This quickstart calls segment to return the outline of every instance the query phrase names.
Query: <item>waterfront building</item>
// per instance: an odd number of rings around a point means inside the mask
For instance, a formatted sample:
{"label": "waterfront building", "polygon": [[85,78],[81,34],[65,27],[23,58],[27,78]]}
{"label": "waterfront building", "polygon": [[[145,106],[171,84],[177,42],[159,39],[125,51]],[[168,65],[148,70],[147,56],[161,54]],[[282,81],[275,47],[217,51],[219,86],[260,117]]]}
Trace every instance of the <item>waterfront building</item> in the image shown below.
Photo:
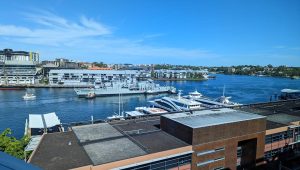
{"label": "waterfront building", "polygon": [[160,70],[153,70],[152,75],[153,78],[158,79],[196,79],[203,78],[203,75],[207,75],[208,73],[208,71],[206,70],[168,70],[162,69]]}
{"label": "waterfront building", "polygon": [[11,49],[5,49],[0,51],[0,84],[8,85],[9,84],[35,84],[36,66],[39,62],[39,53],[22,51],[14,51]]}
{"label": "waterfront building", "polygon": [[[174,113],[172,114],[164,114],[160,116],[146,117],[134,120],[114,121],[107,123],[92,124],[72,127],[72,131],[61,133],[44,134],[37,148],[30,157],[29,162],[44,169],[68,169],[73,168],[101,170],[108,169],[121,169],[125,170],[134,169],[204,169],[229,168],[234,169],[238,166],[243,168],[255,166],[256,160],[264,157],[264,142],[266,118],[260,115],[225,108],[224,109]],[[238,155],[239,150],[250,154],[244,155]],[[52,157],[59,157],[59,160]],[[241,131],[242,126],[245,130]]]}
{"label": "waterfront building", "polygon": [[71,61],[67,59],[62,58],[58,58],[52,61],[47,61],[49,60],[43,61],[41,63],[42,69],[42,73],[44,77],[48,77],[49,75],[50,70],[61,69],[79,69],[81,65],[82,64],[74,61]]}
{"label": "waterfront building", "polygon": [[112,70],[112,68],[106,67],[90,66],[92,67],[89,67],[86,69],[91,70]]}
{"label": "waterfront building", "polygon": [[[60,133],[44,134],[28,162],[45,169],[66,169],[77,168],[83,170],[87,169],[91,170],[118,169],[126,170],[133,169],[137,170],[176,169],[184,170],[195,169],[250,169],[255,167],[259,169],[299,169],[300,156],[295,151],[299,151],[300,133],[300,100],[291,100],[238,106],[233,109],[228,108],[187,112],[181,112],[156,115],[131,117],[125,120],[75,126],[71,126],[71,131]],[[57,156],[61,159],[52,159]]]}
{"label": "waterfront building", "polygon": [[92,85],[96,83],[106,82],[117,81],[122,81],[135,82],[139,74],[139,72],[134,70],[93,70],[71,69],[62,69],[60,70],[50,70],[49,75],[49,81],[50,85],[75,85],[73,86],[80,85]]}

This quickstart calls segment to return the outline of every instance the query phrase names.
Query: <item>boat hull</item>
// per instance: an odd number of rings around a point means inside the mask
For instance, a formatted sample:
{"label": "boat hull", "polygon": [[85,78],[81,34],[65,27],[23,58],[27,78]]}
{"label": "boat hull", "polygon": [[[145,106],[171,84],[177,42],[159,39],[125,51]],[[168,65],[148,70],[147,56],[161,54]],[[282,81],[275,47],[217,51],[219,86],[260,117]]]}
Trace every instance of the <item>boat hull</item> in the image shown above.
{"label": "boat hull", "polygon": [[86,97],[88,93],[93,92],[97,97],[112,96],[116,96],[121,94],[122,95],[137,95],[144,94],[142,95],[152,94],[167,93],[171,93],[171,90],[167,89],[169,88],[164,88],[157,90],[149,92],[150,91],[144,90],[132,90],[125,88],[123,89],[79,89],[75,90],[76,93],[78,97]]}

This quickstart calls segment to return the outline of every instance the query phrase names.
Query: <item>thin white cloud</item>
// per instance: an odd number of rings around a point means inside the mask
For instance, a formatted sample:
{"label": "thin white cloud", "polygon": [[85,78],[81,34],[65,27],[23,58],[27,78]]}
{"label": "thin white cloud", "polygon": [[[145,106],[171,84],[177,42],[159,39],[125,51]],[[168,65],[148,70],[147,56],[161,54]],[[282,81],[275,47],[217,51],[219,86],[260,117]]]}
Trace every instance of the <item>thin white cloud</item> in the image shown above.
{"label": "thin white cloud", "polygon": [[[96,20],[82,16],[79,18],[77,22],[68,20],[52,13],[45,11],[39,11],[38,13],[32,14],[25,14],[26,19],[31,23],[27,25],[32,25],[34,26],[6,25],[0,24],[0,38],[8,39],[12,42],[48,47],[47,51],[52,47],[60,47],[70,51],[76,51],[79,49],[86,52],[87,54],[90,52],[94,54],[109,54],[109,56],[140,56],[141,60],[143,56],[150,57],[175,57],[183,59],[192,58],[214,57],[218,56],[206,50],[196,49],[190,49],[167,47],[162,47],[147,45],[147,39],[163,36],[165,34],[151,34],[141,37],[142,41],[133,40],[126,38],[115,37],[111,28],[112,28]],[[43,51],[40,51],[42,55]],[[61,54],[57,54],[58,57]]]}
{"label": "thin white cloud", "polygon": [[51,13],[46,12],[42,14],[38,14],[34,15],[30,14],[26,15],[27,19],[31,20],[34,25],[39,28],[31,28],[22,26],[10,25],[4,25],[0,24],[0,36],[8,36],[16,40],[23,42],[35,43],[47,45],[53,45],[67,42],[74,39],[92,36],[102,36],[111,34],[111,30],[106,26],[100,23],[88,18],[84,16],[81,17],[78,23],[69,21],[63,18],[58,16]]}

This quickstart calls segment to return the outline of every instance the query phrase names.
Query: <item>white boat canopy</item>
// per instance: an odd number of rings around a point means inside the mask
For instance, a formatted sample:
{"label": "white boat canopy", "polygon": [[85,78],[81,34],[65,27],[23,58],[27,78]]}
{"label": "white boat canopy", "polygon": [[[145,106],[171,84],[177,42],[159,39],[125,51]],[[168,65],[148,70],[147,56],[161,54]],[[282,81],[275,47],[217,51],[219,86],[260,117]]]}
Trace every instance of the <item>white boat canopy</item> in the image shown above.
{"label": "white boat canopy", "polygon": [[300,90],[292,89],[282,89],[281,92],[284,93],[300,93]]}
{"label": "white boat canopy", "polygon": [[57,116],[55,112],[51,112],[53,113],[41,114],[29,114],[29,128],[49,128],[54,126],[62,124],[60,122],[60,121]]}

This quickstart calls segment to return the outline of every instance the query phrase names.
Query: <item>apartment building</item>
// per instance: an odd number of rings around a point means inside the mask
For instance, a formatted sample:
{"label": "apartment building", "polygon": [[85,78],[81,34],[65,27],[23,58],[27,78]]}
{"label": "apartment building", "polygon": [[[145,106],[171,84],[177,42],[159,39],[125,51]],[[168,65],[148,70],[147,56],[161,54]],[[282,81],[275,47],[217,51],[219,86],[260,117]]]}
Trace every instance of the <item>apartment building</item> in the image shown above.
{"label": "apartment building", "polygon": [[208,73],[208,71],[206,70],[166,70],[162,69],[160,70],[154,70],[152,73],[152,77],[158,79],[194,79],[203,78],[203,75],[207,75]]}
{"label": "apartment building", "polygon": [[39,54],[34,52],[18,51],[14,51],[11,49],[5,49],[0,51],[0,84],[8,85],[11,84],[35,84],[36,66],[39,62]]}
{"label": "apartment building", "polygon": [[63,69],[59,70],[50,70],[49,75],[49,81],[50,85],[92,85],[95,83],[107,82],[114,81],[127,81],[131,82],[136,81],[137,76],[139,75],[138,71],[130,70],[93,70],[73,69]]}

